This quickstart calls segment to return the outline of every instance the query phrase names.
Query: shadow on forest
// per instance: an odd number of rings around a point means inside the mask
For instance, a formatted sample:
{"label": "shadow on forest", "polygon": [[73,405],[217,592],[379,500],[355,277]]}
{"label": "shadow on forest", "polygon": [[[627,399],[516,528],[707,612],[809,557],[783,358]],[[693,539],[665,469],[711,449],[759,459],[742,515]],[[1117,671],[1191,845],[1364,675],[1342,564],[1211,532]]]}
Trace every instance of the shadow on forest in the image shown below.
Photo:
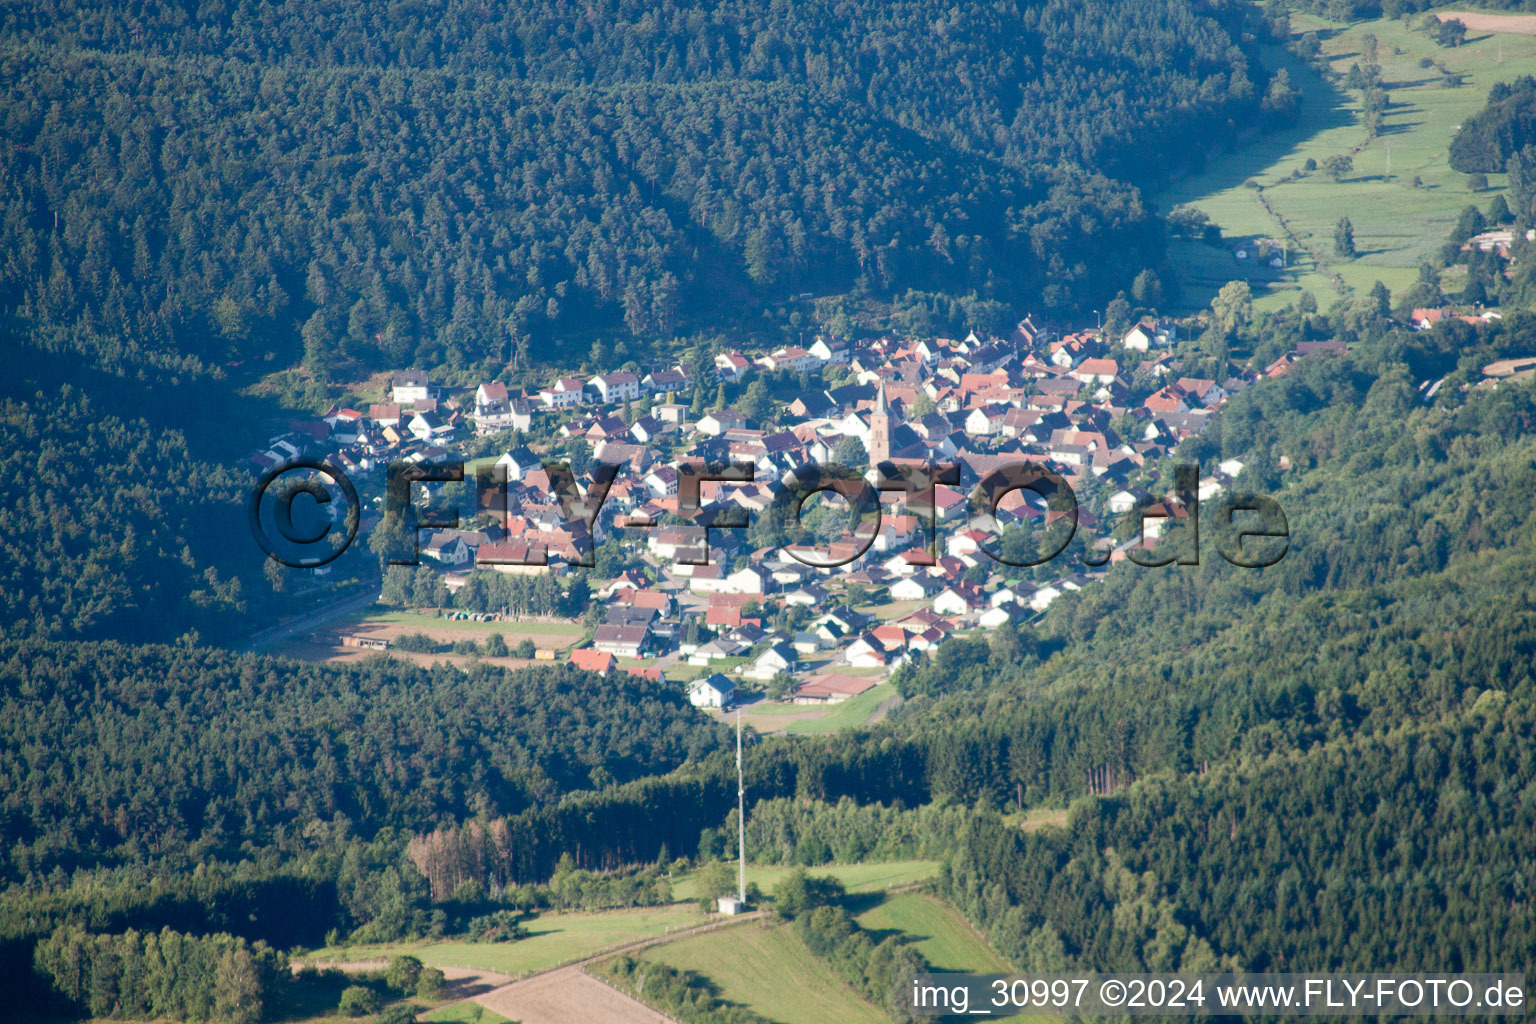
{"label": "shadow on forest", "polygon": [[[1212,194],[1224,191],[1262,174],[1309,138],[1331,129],[1355,124],[1355,105],[1350,96],[1327,81],[1309,65],[1276,45],[1264,48],[1265,67],[1272,72],[1285,68],[1293,85],[1303,94],[1297,122],[1262,135],[1248,144],[1240,144],[1237,150],[1210,154],[1204,167],[1192,173],[1202,179],[1203,193]],[[1198,205],[1201,197],[1195,196],[1183,200]]]}

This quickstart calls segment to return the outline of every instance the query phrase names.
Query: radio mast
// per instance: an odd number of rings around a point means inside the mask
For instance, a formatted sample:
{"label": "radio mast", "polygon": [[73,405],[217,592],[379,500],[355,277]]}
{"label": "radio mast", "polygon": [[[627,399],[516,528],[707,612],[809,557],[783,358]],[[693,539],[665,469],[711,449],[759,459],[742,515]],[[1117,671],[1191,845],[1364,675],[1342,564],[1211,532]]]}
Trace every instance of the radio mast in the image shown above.
{"label": "radio mast", "polygon": [[744,817],[744,786],[742,764],[742,730],[740,709],[738,706],[736,715],[737,733],[737,744],[736,759],[738,774],[738,816],[739,888],[738,897],[741,903],[745,904],[745,840]]}

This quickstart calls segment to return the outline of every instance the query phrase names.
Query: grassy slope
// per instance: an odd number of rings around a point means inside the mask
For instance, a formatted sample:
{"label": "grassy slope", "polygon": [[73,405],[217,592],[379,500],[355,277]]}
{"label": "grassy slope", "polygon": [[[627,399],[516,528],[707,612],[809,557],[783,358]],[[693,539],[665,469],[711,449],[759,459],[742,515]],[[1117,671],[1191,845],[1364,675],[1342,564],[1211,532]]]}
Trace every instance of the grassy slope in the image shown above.
{"label": "grassy slope", "polygon": [[[461,966],[515,975],[541,969],[617,946],[699,924],[707,920],[690,901],[696,897],[691,875],[676,879],[673,888],[677,903],[670,906],[589,913],[545,914],[523,923],[530,937],[513,943],[490,944],[455,941],[438,942],[420,941],[375,945],[329,947],[300,958],[307,962],[357,962],[386,960],[404,952],[416,956],[431,966]],[[932,860],[821,866],[809,869],[812,875],[836,875],[850,893],[873,893],[922,881],[935,876],[939,865]],[[748,865],[748,879],[768,892],[792,869],[788,867]]]}
{"label": "grassy slope", "polygon": [[[1505,180],[1502,174],[1489,175],[1490,192],[1476,196],[1466,188],[1466,176],[1451,170],[1446,160],[1449,141],[1463,119],[1483,106],[1492,83],[1536,72],[1536,36],[1472,32],[1462,48],[1446,49],[1399,21],[1380,19],[1345,26],[1298,14],[1292,18],[1293,32],[1317,30],[1333,66],[1342,72],[1360,58],[1361,37],[1374,33],[1391,105],[1383,134],[1354,156],[1355,171],[1339,184],[1317,171],[1298,182],[1276,183],[1306,161],[1348,152],[1365,140],[1359,93],[1340,91],[1275,47],[1265,53],[1269,67],[1285,66],[1305,97],[1299,124],[1214,160],[1203,173],[1180,181],[1156,197],[1163,210],[1187,201],[1197,204],[1233,239],[1248,237],[1280,238],[1282,230],[1243,183],[1251,177],[1266,186],[1264,196],[1310,249],[1322,255],[1322,267],[1303,257],[1284,275],[1234,258],[1229,245],[1220,250],[1189,242],[1175,242],[1171,254],[1188,286],[1185,302],[1202,305],[1223,281],[1250,277],[1263,305],[1282,305],[1295,297],[1298,287],[1312,291],[1324,308],[1338,296],[1330,276],[1336,272],[1348,286],[1363,292],[1379,279],[1396,291],[1414,282],[1418,263],[1441,246],[1461,209],[1470,202],[1483,207]],[[1332,257],[1332,233],[1339,216],[1350,216],[1360,256],[1352,261]],[[1460,89],[1442,88],[1438,70],[1418,67],[1425,56],[1466,77]],[[1412,188],[1414,176],[1422,178],[1423,188]],[[1385,176],[1390,143],[1391,177]]]}
{"label": "grassy slope", "polygon": [[884,1014],[855,994],[806,948],[791,925],[755,922],[648,949],[643,955],[646,959],[702,974],[717,986],[721,998],[747,1007],[781,1024],[879,1024],[888,1020]]}
{"label": "grassy slope", "polygon": [[595,913],[547,914],[524,923],[531,936],[518,942],[495,944],[459,942],[408,942],[369,946],[327,948],[303,958],[308,961],[354,962],[387,959],[404,952],[415,956],[430,966],[452,966],[471,967],[514,975],[541,969],[625,943],[702,923],[705,917],[689,903],[663,907]]}
{"label": "grassy slope", "polygon": [[978,932],[950,905],[926,893],[910,892],[887,896],[856,916],[861,927],[878,934],[901,933],[912,939],[921,953],[938,972],[1005,973],[1013,971],[1013,966],[994,952]]}

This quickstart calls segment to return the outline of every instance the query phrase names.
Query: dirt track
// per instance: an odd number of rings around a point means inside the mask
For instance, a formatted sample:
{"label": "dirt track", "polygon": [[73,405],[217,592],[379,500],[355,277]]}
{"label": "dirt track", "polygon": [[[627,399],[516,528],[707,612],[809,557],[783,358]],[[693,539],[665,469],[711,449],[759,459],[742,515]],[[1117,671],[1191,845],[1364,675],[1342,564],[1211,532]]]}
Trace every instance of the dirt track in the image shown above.
{"label": "dirt track", "polygon": [[676,1024],[672,1020],[586,974],[580,967],[573,966],[532,977],[475,997],[476,1002],[494,1012],[523,1024]]}
{"label": "dirt track", "polygon": [[684,936],[734,926],[764,917],[766,912],[756,911],[735,917],[714,921],[661,936],[650,937],[600,952],[564,967],[538,974],[473,997],[475,1002],[520,1024],[671,1024],[676,1022],[585,973],[585,966],[616,955],[675,940]]}
{"label": "dirt track", "polygon": [[1510,15],[1441,10],[1434,12],[1440,20],[1459,20],[1472,32],[1499,32],[1526,35],[1536,35],[1536,15]]}

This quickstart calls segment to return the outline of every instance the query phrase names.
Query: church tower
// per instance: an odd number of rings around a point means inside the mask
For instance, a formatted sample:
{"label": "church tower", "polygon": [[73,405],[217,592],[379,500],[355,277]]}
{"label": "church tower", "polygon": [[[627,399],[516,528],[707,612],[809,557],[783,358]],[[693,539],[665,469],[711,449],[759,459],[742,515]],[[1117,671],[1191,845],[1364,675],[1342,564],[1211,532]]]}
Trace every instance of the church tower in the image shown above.
{"label": "church tower", "polygon": [[883,380],[879,388],[875,406],[870,423],[870,440],[868,452],[870,466],[874,467],[890,459],[892,439],[892,418]]}

